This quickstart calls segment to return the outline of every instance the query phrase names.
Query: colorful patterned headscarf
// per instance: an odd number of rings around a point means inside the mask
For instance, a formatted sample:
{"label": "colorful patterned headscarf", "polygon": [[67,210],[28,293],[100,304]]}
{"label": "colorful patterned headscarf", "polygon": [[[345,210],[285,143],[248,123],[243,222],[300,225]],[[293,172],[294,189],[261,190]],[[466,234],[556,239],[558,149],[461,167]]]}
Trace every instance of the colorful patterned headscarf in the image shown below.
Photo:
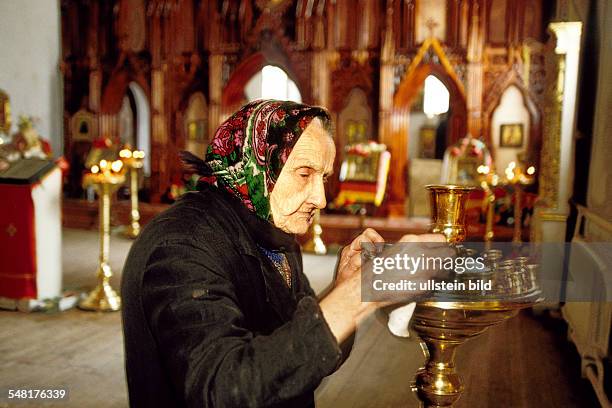
{"label": "colorful patterned headscarf", "polygon": [[242,201],[245,206],[265,220],[270,220],[270,207],[269,196],[295,144],[304,130],[316,116],[321,119],[324,127],[329,129],[330,123],[329,115],[325,109],[288,101],[266,100],[257,100],[244,106],[219,126],[208,148],[204,162],[189,154],[183,154],[183,160],[187,166],[202,176],[199,181],[225,189]]}

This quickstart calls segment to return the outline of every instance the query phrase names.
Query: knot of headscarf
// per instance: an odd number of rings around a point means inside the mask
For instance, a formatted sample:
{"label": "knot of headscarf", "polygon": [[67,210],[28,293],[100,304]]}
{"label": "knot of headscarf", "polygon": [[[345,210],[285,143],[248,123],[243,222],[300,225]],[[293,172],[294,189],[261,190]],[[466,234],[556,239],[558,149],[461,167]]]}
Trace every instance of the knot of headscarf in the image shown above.
{"label": "knot of headscarf", "polygon": [[295,144],[305,129],[315,117],[320,118],[325,128],[329,126],[330,121],[329,114],[323,108],[310,106],[289,101],[265,100],[257,100],[244,106],[221,124],[218,128],[208,147],[206,157],[203,161],[190,154],[183,154],[183,160],[187,167],[201,176],[200,183],[211,184],[226,190],[241,200],[244,205],[258,216],[266,220],[270,220],[270,201],[269,196]]}

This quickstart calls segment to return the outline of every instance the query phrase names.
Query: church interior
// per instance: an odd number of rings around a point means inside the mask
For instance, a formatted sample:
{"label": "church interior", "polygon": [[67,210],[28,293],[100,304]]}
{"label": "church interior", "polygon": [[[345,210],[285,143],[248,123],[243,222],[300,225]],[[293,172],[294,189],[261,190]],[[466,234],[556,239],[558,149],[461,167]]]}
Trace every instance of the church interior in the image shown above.
{"label": "church interior", "polygon": [[[600,0],[2,0],[0,8],[0,390],[64,386],[70,395],[57,406],[127,407],[119,292],[123,264],[133,241],[150,220],[195,187],[197,176],[186,171],[178,156],[184,150],[203,158],[219,124],[248,102],[261,98],[287,100],[325,107],[332,118],[336,156],[333,173],[325,187],[327,201],[307,235],[297,237],[302,249],[305,272],[318,295],[332,283],[338,251],[366,228],[374,228],[390,243],[407,234],[425,234],[432,228],[428,185],[472,186],[465,202],[465,241],[487,243],[567,243],[569,249],[556,258],[557,297],[531,305],[457,348],[455,364],[464,388],[454,407],[612,407],[612,258],[588,249],[588,243],[612,243],[612,166],[612,106],[612,3]],[[349,359],[315,390],[318,407],[420,407],[412,380],[427,358],[414,328],[406,338],[389,332],[386,313],[381,310],[360,323]],[[580,302],[568,301],[566,282],[573,280],[588,281],[599,297]],[[92,296],[100,289],[107,298],[103,307]],[[0,408],[14,403],[0,394]],[[36,402],[21,401],[19,406],[38,406]]]}

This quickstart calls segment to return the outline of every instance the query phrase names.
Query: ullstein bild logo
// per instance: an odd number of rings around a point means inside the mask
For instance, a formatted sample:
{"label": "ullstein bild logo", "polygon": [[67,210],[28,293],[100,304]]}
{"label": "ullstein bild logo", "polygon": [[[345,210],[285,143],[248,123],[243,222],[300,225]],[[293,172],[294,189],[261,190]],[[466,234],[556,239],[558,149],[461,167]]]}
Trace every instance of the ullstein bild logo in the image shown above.
{"label": "ullstein bild logo", "polygon": [[479,279],[477,280],[470,280],[463,282],[456,280],[452,282],[440,281],[436,281],[431,279],[424,282],[419,282],[405,279],[398,282],[386,282],[381,279],[377,279],[373,281],[372,287],[375,291],[421,291],[425,292],[434,291],[469,291],[492,290],[492,281]]}

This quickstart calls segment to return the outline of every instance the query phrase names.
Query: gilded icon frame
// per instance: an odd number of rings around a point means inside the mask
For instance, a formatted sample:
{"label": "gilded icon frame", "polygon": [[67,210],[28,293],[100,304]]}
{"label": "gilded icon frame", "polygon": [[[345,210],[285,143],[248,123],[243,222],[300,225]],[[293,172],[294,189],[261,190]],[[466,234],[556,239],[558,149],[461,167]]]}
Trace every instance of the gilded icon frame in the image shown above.
{"label": "gilded icon frame", "polygon": [[9,135],[12,123],[11,116],[10,100],[8,94],[0,88],[0,133],[5,133],[3,134]]}

